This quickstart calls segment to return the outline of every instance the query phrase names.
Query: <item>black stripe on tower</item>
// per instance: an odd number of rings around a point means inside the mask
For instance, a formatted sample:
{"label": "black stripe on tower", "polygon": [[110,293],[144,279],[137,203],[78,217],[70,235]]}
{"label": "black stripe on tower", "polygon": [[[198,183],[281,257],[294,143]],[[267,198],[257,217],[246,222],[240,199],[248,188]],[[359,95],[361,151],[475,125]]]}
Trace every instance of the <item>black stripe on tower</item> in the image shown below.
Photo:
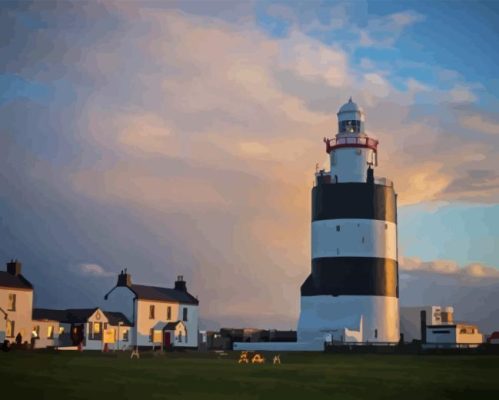
{"label": "black stripe on tower", "polygon": [[393,187],[375,184],[361,183],[345,183],[331,184],[325,183],[315,186],[312,190],[312,221],[335,219],[366,219],[383,220],[397,223],[397,217],[396,196]]}
{"label": "black stripe on tower", "polygon": [[312,274],[310,274],[301,287],[301,296],[329,295],[335,296],[344,295],[366,295],[398,297],[398,264],[395,260],[383,258],[359,257],[326,257],[312,259]]}

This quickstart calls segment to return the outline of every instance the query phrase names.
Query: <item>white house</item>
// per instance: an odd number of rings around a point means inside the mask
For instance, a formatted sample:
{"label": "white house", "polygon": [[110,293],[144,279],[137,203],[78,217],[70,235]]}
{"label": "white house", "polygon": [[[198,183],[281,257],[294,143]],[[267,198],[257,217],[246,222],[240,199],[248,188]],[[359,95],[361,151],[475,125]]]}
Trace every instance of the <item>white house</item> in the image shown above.
{"label": "white house", "polygon": [[453,307],[446,307],[434,305],[430,305],[426,306],[400,307],[400,331],[403,336],[404,343],[411,342],[414,340],[420,340],[425,341],[426,326],[429,326],[453,323],[453,317],[454,311]]}
{"label": "white house", "polygon": [[[58,347],[75,346],[81,345],[84,350],[104,350],[106,343],[109,350],[126,348],[131,346],[130,337],[130,333],[132,326],[131,322],[121,313],[104,311],[99,308],[91,308],[87,309],[69,309],[63,310],[41,309],[35,309],[33,313],[39,331],[41,331],[39,342],[35,347],[45,347],[53,345]],[[43,330],[39,328],[41,323],[49,324],[55,320],[54,327],[58,330],[57,339],[50,343],[44,341]],[[50,332],[50,324],[46,330]]]}
{"label": "white house", "polygon": [[0,342],[7,340],[14,344],[17,334],[21,334],[21,342],[30,342],[32,329],[33,286],[21,273],[22,264],[16,260],[11,260],[7,265],[6,271],[0,271]]}
{"label": "white house", "polygon": [[427,326],[426,331],[426,347],[476,347],[483,342],[483,336],[479,331],[478,327],[474,325],[459,323],[454,324],[443,324]]}
{"label": "white house", "polygon": [[173,347],[178,348],[198,348],[198,309],[199,301],[187,291],[186,284],[182,276],[178,277],[173,288],[132,284],[131,275],[124,270],[119,274],[117,284],[105,297],[106,309],[112,309],[123,313],[133,324],[132,337],[133,345],[142,348],[146,347],[150,348],[161,347],[168,349]]}
{"label": "white house", "polygon": [[63,328],[61,327],[59,322],[54,315],[47,315],[46,313],[40,312],[41,309],[33,309],[32,331],[34,331],[36,335],[36,338],[34,342],[34,348],[39,348],[54,347],[58,346],[59,342],[59,334],[63,332]]}

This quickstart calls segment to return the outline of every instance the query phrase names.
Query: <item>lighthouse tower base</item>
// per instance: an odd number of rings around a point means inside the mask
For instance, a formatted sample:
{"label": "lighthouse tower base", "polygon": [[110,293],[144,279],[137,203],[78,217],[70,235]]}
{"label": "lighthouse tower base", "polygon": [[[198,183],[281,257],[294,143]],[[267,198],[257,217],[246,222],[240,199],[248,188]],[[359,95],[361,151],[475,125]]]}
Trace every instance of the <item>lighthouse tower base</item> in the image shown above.
{"label": "lighthouse tower base", "polygon": [[321,295],[317,296],[301,296],[301,310],[297,335],[298,342],[337,342],[350,343],[354,342],[395,343],[399,341],[398,298],[386,296],[342,296]]}

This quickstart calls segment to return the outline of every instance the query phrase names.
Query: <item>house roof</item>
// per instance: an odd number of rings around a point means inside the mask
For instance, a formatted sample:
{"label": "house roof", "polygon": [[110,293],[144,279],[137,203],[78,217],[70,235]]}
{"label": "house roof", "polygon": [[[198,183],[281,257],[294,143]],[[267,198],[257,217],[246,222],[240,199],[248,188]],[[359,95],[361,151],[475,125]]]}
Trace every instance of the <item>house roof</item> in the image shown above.
{"label": "house roof", "polygon": [[[100,308],[77,309],[55,310],[51,309],[35,308],[33,311],[33,320],[51,320],[63,323],[84,323]],[[122,322],[125,326],[132,326],[132,324],[121,312],[114,312],[102,311],[105,315],[111,325],[118,325],[118,322]]]}
{"label": "house roof", "polygon": [[14,275],[8,272],[4,271],[0,271],[0,286],[7,287],[23,289],[33,289],[32,284],[25,278],[21,274],[17,275]]}
{"label": "house roof", "polygon": [[133,326],[133,325],[122,312],[115,312],[103,311],[108,320],[110,324],[117,327],[119,322],[122,322],[122,325],[129,326]]}
{"label": "house roof", "polygon": [[177,325],[182,323],[181,321],[177,321],[175,322],[170,322],[165,325],[163,329],[164,330],[175,330]]}
{"label": "house roof", "polygon": [[34,308],[33,311],[32,316],[33,320],[47,320],[63,322],[66,316],[66,310],[59,310],[39,308]]}
{"label": "house roof", "polygon": [[185,291],[175,289],[158,287],[152,286],[131,284],[130,288],[136,295],[138,299],[145,300],[152,300],[172,302],[177,302],[187,304],[192,304],[196,305],[200,302],[193,296]]}

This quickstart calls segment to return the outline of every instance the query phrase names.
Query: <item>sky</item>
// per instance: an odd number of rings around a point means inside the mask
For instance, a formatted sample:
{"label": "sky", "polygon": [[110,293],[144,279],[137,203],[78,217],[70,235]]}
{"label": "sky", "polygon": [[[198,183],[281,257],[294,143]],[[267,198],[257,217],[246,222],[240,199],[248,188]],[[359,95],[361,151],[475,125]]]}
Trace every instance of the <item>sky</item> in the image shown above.
{"label": "sky", "polygon": [[88,307],[101,304],[103,295],[114,286],[117,272],[126,267],[135,283],[172,286],[177,274],[186,277],[188,290],[199,297],[202,325],[295,328],[299,309],[299,287],[310,272],[310,195],[316,163],[325,164],[327,156],[322,138],[335,136],[337,110],[350,96],[365,109],[367,133],[380,140],[378,175],[393,179],[398,196],[401,305],[441,304],[455,306],[456,318],[478,323],[485,332],[499,328],[499,160],[499,72],[499,3],[467,1],[235,2],[85,1],[84,2],[0,1],[0,260],[20,259],[26,276],[35,286],[35,304],[46,307]]}

